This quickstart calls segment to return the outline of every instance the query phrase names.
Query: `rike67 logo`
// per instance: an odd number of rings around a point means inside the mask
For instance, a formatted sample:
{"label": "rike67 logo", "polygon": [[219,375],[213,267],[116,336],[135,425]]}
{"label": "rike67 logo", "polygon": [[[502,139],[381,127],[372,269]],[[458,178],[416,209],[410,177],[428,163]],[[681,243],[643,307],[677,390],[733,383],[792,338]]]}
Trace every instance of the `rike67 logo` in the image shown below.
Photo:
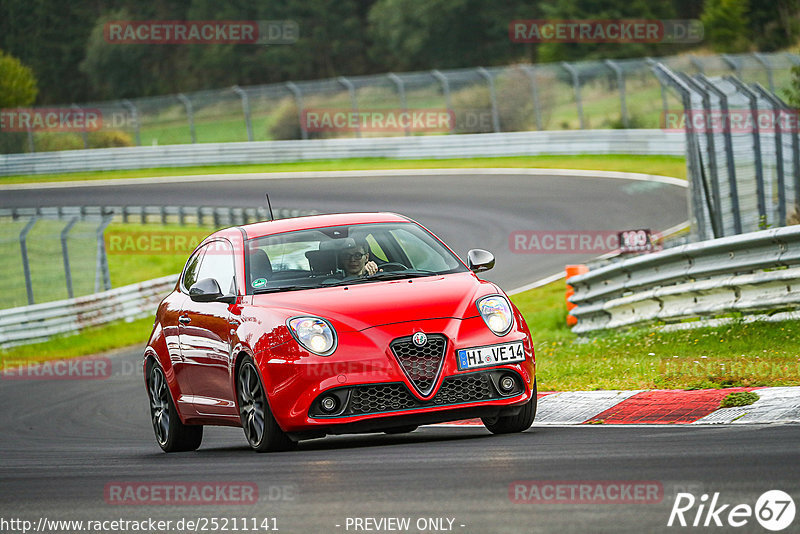
{"label": "rike67 logo", "polygon": [[771,490],[762,494],[756,501],[754,506],[745,503],[735,504],[725,503],[720,500],[720,492],[715,492],[709,501],[709,494],[704,494],[698,499],[691,493],[678,493],[670,514],[667,526],[694,527],[709,527],[709,526],[738,528],[750,524],[753,518],[765,529],[772,531],[781,531],[791,525],[795,517],[795,504],[791,496],[780,490]]}

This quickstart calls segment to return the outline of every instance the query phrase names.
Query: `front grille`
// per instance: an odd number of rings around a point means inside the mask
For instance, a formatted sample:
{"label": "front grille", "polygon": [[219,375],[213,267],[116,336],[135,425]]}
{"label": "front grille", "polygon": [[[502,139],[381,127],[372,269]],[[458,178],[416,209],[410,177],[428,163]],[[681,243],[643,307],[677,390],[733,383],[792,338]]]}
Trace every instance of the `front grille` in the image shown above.
{"label": "front grille", "polygon": [[427,343],[421,347],[416,346],[410,336],[397,339],[390,344],[391,350],[404,372],[420,395],[425,397],[431,394],[442,367],[447,344],[446,336],[437,334],[427,335]]}
{"label": "front grille", "polygon": [[490,376],[491,372],[479,372],[468,374],[448,377],[444,379],[438,392],[433,398],[427,401],[421,401],[415,397],[403,383],[396,383],[356,386],[350,388],[350,399],[346,409],[342,415],[359,415],[446,405],[504,398],[496,389]]}

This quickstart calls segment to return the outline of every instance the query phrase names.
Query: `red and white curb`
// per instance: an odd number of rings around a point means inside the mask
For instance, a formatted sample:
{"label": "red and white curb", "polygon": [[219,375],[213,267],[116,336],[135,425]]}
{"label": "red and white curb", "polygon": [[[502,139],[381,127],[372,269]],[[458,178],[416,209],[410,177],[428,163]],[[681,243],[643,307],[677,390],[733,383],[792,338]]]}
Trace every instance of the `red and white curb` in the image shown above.
{"label": "red and white curb", "polygon": [[[547,392],[538,394],[538,406],[534,425],[626,424],[737,424],[778,423],[800,423],[800,387],[776,387],[772,388],[732,388],[713,390],[658,390]],[[719,408],[721,401],[730,393],[754,390],[760,397],[753,405],[728,408]],[[443,424],[438,426],[482,426],[480,420],[476,419]]]}

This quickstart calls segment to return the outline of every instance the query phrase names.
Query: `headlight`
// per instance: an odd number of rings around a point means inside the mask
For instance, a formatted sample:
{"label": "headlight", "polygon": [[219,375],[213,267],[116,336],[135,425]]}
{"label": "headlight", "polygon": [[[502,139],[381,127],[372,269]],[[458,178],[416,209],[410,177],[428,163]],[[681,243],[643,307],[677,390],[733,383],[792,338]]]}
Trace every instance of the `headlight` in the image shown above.
{"label": "headlight", "polygon": [[481,315],[486,324],[493,333],[499,336],[504,336],[511,330],[513,323],[513,315],[511,305],[505,297],[498,295],[491,295],[478,300],[476,304]]}
{"label": "headlight", "polygon": [[303,348],[315,354],[322,356],[330,355],[336,349],[336,336],[333,327],[325,320],[318,317],[296,317],[288,320],[287,323],[293,336]]}

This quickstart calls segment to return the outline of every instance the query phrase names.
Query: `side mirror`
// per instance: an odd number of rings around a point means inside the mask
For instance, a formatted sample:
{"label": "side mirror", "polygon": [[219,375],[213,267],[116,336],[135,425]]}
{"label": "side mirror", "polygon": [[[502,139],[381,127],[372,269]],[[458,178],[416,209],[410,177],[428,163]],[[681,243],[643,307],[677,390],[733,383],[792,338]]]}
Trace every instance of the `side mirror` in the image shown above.
{"label": "side mirror", "polygon": [[206,278],[198,281],[192,285],[189,291],[189,295],[192,301],[199,302],[210,302],[219,301],[229,303],[235,302],[235,296],[223,296],[218,282],[212,278]]}
{"label": "side mirror", "polygon": [[495,258],[493,254],[483,249],[473,249],[468,252],[468,262],[469,268],[475,273],[487,271],[493,268],[495,264]]}

